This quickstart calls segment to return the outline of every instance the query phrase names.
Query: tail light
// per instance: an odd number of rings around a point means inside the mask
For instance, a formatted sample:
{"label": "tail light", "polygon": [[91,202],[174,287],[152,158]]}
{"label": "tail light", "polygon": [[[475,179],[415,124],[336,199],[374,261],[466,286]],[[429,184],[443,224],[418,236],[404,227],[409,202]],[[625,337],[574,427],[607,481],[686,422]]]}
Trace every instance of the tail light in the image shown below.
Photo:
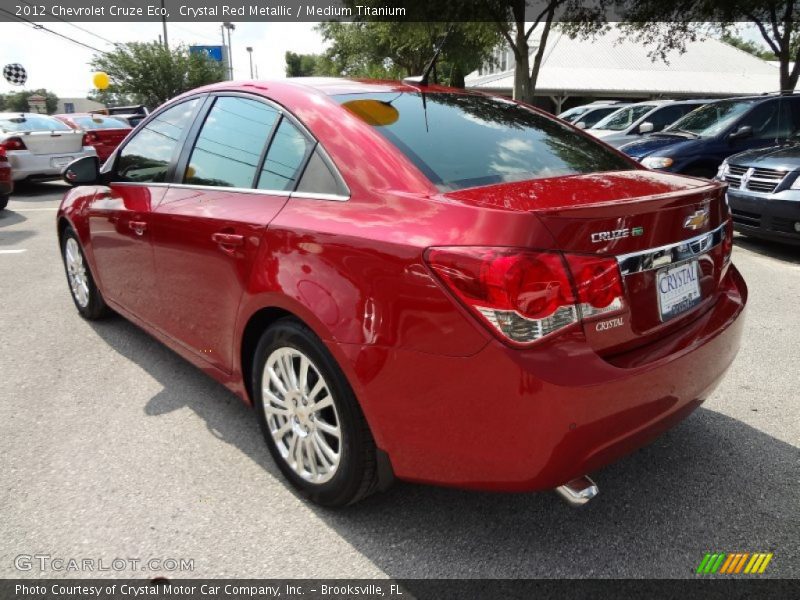
{"label": "tail light", "polygon": [[10,137],[0,143],[0,145],[5,151],[22,150],[27,150],[26,146],[23,141],[20,137]]}
{"label": "tail light", "polygon": [[95,132],[89,132],[84,134],[82,141],[82,146],[90,146],[98,142],[99,138]]}
{"label": "tail light", "polygon": [[7,158],[6,149],[4,146],[0,145],[0,161],[7,161]]}
{"label": "tail light", "polygon": [[552,252],[536,252],[504,248],[468,247],[430,248],[425,257],[432,270],[467,309],[503,339],[516,344],[527,345],[587,318],[621,309],[623,291],[618,267],[614,259],[568,255]]}

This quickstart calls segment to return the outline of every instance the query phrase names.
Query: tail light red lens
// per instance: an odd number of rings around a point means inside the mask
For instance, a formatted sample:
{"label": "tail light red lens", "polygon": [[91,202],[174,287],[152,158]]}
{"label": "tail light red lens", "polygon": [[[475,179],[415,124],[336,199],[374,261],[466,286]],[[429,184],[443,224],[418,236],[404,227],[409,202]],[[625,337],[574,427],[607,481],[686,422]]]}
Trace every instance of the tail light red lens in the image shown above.
{"label": "tail light red lens", "polygon": [[[518,249],[474,247],[429,248],[425,258],[433,271],[456,297],[474,314],[504,340],[519,344],[529,344],[580,321],[581,317],[588,318],[596,314],[605,313],[622,308],[622,285],[615,259],[604,259],[551,252],[532,252]],[[574,285],[570,278],[569,270],[580,284]]]}
{"label": "tail light red lens", "polygon": [[94,144],[98,142],[99,138],[96,133],[92,132],[84,133],[82,144],[84,146],[89,146]]}
{"label": "tail light red lens", "polygon": [[26,146],[21,138],[17,137],[10,137],[0,143],[0,147],[3,147],[5,151],[22,150],[27,150]]}

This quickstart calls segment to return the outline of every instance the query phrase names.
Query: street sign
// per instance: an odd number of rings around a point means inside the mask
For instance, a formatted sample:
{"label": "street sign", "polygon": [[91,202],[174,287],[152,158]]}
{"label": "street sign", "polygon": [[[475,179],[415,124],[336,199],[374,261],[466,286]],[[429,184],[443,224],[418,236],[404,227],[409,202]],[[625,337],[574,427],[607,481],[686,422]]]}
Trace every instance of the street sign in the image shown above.
{"label": "street sign", "polygon": [[223,62],[223,47],[219,45],[213,46],[190,46],[189,48],[190,54],[203,54],[217,62]]}

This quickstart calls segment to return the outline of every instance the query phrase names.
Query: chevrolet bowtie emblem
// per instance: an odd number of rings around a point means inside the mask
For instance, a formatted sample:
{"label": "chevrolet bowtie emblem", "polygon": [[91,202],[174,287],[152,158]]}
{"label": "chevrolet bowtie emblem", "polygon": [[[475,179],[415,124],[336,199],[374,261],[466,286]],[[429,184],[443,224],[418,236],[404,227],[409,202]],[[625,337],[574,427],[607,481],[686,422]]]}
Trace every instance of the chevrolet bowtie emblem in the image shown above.
{"label": "chevrolet bowtie emblem", "polygon": [[703,208],[688,216],[684,222],[684,228],[695,230],[700,229],[708,223],[709,217],[709,213],[708,209]]}

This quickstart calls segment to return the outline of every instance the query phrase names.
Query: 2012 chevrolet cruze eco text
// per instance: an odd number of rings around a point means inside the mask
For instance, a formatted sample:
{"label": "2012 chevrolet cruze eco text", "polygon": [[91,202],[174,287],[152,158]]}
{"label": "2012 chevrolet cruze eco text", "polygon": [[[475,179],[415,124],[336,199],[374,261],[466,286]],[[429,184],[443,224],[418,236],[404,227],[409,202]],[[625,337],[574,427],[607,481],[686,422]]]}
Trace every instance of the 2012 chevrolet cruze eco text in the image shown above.
{"label": "2012 chevrolet cruze eco text", "polygon": [[295,79],[284,82],[224,82],[179,96],[148,117],[98,171],[96,159],[81,159],[66,169],[64,178],[78,185],[66,194],[57,216],[58,234],[73,301],[84,318],[99,318],[113,308],[254,405],[269,449],[288,480],[314,501],[331,507],[352,503],[396,478],[470,488],[516,491],[558,488],[578,504],[595,493],[583,476],[647,443],[695,409],[714,389],[738,351],[748,290],[731,259],[732,228],[722,183],[651,171],[575,128],[533,108],[509,100],[430,85],[329,79]]}

